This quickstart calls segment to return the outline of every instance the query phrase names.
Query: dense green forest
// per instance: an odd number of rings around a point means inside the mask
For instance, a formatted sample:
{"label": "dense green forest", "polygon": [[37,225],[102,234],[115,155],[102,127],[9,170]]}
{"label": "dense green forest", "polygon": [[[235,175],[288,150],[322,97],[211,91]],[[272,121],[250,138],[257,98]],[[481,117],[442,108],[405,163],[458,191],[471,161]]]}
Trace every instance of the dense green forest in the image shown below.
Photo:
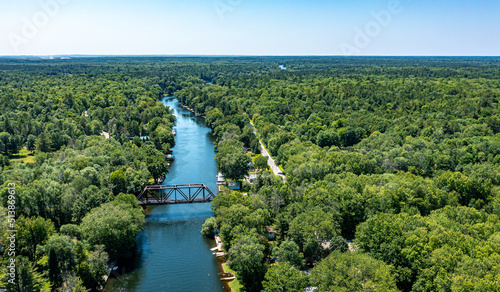
{"label": "dense green forest", "polygon": [[[72,291],[99,290],[108,260],[130,256],[145,216],[133,197],[144,185],[161,179],[168,171],[166,157],[175,143],[171,130],[176,118],[158,99],[174,93],[178,100],[206,117],[206,124],[214,130],[217,166],[229,178],[239,180],[248,172],[251,152],[258,155],[260,139],[282,169],[287,181],[271,174],[257,156],[254,160],[259,175],[255,184],[243,183],[242,192],[224,191],[211,203],[215,215],[202,226],[205,235],[221,234],[229,264],[248,291],[300,291],[309,286],[321,291],[500,291],[500,65],[500,58],[292,57],[106,58],[60,60],[0,59],[0,214],[7,218],[10,201],[15,200],[17,217],[17,282],[11,291]],[[3,257],[1,282],[8,281],[7,256]],[[3,232],[2,245],[6,256],[9,232]],[[267,227],[275,228],[277,239],[270,242]],[[8,230],[7,220],[2,220],[2,230]],[[109,140],[99,134],[109,132]]]}
{"label": "dense green forest", "polygon": [[[38,68],[2,70],[0,74],[0,161],[2,169],[0,173],[1,217],[7,216],[7,208],[15,203],[17,236],[16,247],[16,285],[7,285],[8,291],[55,291],[60,288],[64,291],[86,291],[84,287],[98,290],[103,284],[103,276],[107,274],[108,260],[130,256],[144,219],[142,208],[138,206],[134,195],[147,184],[165,177],[168,167],[166,156],[175,142],[171,127],[176,119],[158,98],[165,93],[156,80],[146,76],[134,77],[110,71],[109,74],[55,73],[49,63]],[[5,273],[9,257],[5,257],[1,278],[4,287],[10,277]],[[7,256],[10,233],[4,232],[2,239],[4,252]],[[109,133],[110,140],[100,135],[103,131]],[[2,220],[3,230],[7,229],[6,220]]]}

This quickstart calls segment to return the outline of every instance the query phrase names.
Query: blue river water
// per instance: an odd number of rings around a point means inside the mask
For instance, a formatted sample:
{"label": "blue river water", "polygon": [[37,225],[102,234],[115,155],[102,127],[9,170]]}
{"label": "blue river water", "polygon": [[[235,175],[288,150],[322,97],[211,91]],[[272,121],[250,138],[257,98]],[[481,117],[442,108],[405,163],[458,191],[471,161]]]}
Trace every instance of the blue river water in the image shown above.
{"label": "blue river water", "polygon": [[[166,292],[189,291],[218,292],[227,290],[220,281],[220,264],[209,249],[215,246],[214,241],[205,238],[200,234],[201,227],[206,218],[212,216],[212,211],[209,203],[148,207],[144,228],[137,240],[138,245],[137,254],[134,258],[126,261],[119,262],[117,270],[113,272],[104,291],[108,292],[117,291]],[[213,193],[217,192],[216,177],[217,172],[214,157],[213,141],[210,129],[205,126],[202,118],[197,117],[192,113],[179,106],[177,100],[171,97],[164,98],[164,104],[174,109],[177,120],[175,127],[177,134],[174,150],[175,160],[172,164],[164,184],[181,184],[204,183]]]}

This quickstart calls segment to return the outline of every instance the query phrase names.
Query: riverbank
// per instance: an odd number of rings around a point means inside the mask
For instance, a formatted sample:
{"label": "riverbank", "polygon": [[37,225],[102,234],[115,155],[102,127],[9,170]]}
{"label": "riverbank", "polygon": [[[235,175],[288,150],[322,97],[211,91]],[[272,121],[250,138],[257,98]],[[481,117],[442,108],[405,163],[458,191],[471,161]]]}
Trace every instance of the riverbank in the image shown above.
{"label": "riverbank", "polygon": [[223,243],[219,235],[215,235],[214,239],[217,247],[212,248],[211,251],[214,251],[214,255],[220,259],[220,264],[221,276],[220,280],[228,291],[235,292],[241,292],[245,291],[244,286],[240,283],[236,277],[236,272],[231,269],[228,264],[224,257],[226,254],[223,249]]}
{"label": "riverbank", "polygon": [[223,243],[218,233],[214,238],[216,246],[210,249],[215,257],[217,257],[220,262],[220,271],[219,275],[221,276],[220,280],[223,284],[227,291],[233,291],[231,292],[239,291],[244,287],[240,284],[236,277],[236,272],[230,269],[228,264],[224,258],[226,254],[223,249]]}
{"label": "riverbank", "polygon": [[195,114],[196,117],[206,118],[206,116],[195,112],[195,110],[190,108],[186,106],[180,102],[179,103],[179,104],[182,108],[191,112]]}
{"label": "riverbank", "polygon": [[[234,278],[236,279],[227,282],[228,285],[231,292],[245,292],[244,286],[240,283],[236,277]],[[227,262],[225,262],[221,264],[221,268],[224,274],[225,273],[230,273],[234,275],[235,275],[235,271],[231,270]]]}
{"label": "riverbank", "polygon": [[104,277],[104,286],[103,288],[101,285],[101,290],[104,290],[104,287],[105,287],[107,282],[108,282],[109,277],[110,277],[112,272],[115,268],[117,261],[115,260],[111,260],[113,261],[108,261],[107,268],[107,273]]}

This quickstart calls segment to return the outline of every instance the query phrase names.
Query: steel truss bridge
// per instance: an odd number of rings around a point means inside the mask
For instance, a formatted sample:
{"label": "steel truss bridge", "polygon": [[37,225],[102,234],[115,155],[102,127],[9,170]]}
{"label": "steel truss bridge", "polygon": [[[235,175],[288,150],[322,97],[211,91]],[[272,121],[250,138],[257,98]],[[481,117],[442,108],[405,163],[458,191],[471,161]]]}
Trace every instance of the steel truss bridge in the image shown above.
{"label": "steel truss bridge", "polygon": [[182,184],[178,185],[156,185],[146,186],[142,192],[136,197],[140,206],[155,205],[178,204],[203,203],[210,202],[217,196],[209,190],[205,184]]}

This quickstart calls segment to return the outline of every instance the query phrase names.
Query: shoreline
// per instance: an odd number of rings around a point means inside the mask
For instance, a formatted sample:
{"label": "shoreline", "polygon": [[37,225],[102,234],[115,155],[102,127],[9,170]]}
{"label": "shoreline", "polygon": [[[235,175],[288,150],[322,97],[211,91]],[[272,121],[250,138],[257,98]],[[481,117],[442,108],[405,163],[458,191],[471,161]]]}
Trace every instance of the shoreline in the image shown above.
{"label": "shoreline", "polygon": [[[221,240],[220,235],[215,235],[214,238],[216,246],[210,249],[213,253],[213,255],[217,258],[219,265],[219,270],[220,280],[223,286],[224,291],[235,292],[240,292],[239,284],[238,280],[234,271],[229,268],[227,261],[225,258],[226,254],[222,248],[223,244]],[[233,285],[238,285],[238,287],[234,288]],[[233,283],[237,282],[237,284]]]}

